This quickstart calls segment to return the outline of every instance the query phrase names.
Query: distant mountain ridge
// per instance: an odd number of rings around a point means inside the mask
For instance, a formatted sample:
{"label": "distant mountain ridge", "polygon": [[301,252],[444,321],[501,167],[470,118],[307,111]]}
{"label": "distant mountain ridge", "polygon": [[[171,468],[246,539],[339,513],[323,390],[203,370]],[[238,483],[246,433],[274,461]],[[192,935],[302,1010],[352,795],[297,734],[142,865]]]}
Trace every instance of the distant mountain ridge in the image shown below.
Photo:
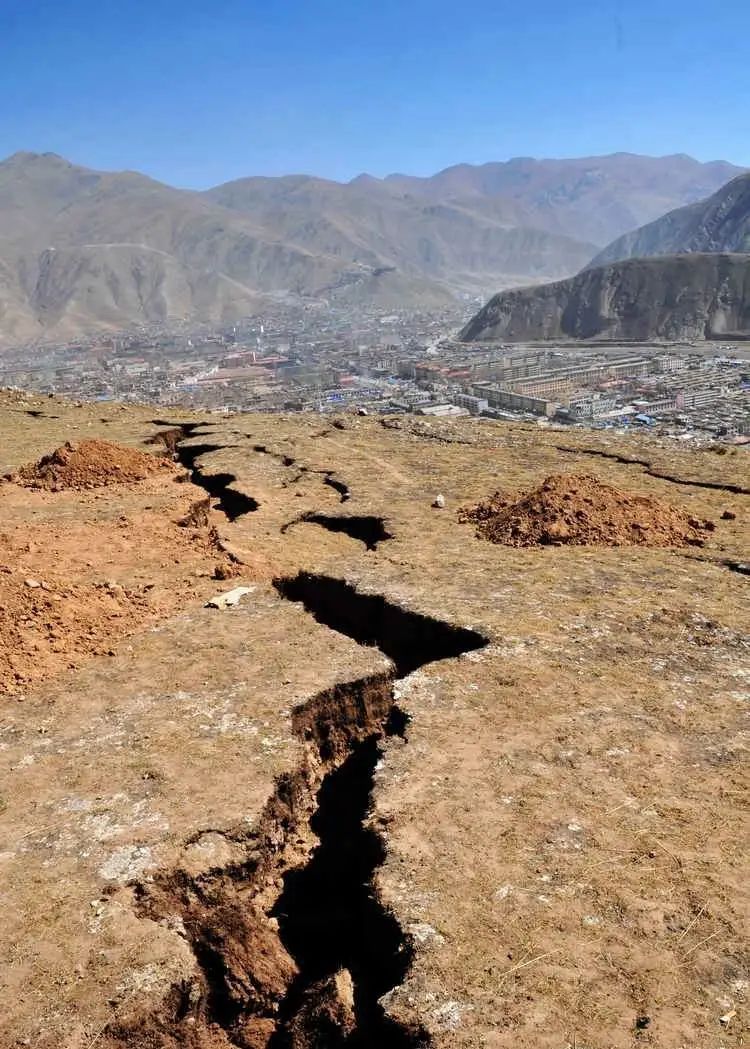
{"label": "distant mountain ridge", "polygon": [[121,329],[149,323],[168,325],[189,322],[227,323],[257,311],[268,294],[323,299],[341,303],[375,302],[390,306],[447,303],[457,292],[484,293],[489,289],[565,276],[580,270],[604,241],[657,214],[713,191],[740,170],[722,161],[704,165],[687,157],[651,158],[626,155],[558,161],[521,160],[478,166],[460,165],[426,180],[394,175],[382,180],[364,176],[345,184],[304,176],[241,179],[202,193],[176,189],[134,172],[101,172],[77,166],[54,154],[19,153],[0,164],[0,344],[18,343],[42,337],[71,338],[88,331]]}
{"label": "distant mountain ridge", "polygon": [[463,330],[460,337],[467,341],[534,341],[552,339],[695,340],[750,335],[750,254],[697,253],[681,255],[630,259],[588,269],[570,279],[541,286],[501,292],[488,302]]}
{"label": "distant mountain ridge", "polygon": [[684,154],[661,157],[646,157],[625,153],[616,153],[606,156],[569,159],[537,159],[525,157],[479,165],[458,164],[427,178],[391,174],[384,180],[386,184],[416,195],[431,198],[501,197],[520,208],[527,224],[597,243],[607,243],[622,233],[657,218],[676,206],[675,199],[685,204],[704,198],[744,170],[725,161],[702,163]]}
{"label": "distant mountain ridge", "polygon": [[441,201],[424,200],[395,190],[385,183],[339,183],[310,177],[294,176],[280,179],[246,178],[220,186],[204,194],[210,201],[251,217],[268,235],[277,235],[299,246],[372,267],[393,266],[402,275],[441,282],[456,289],[472,290],[489,286],[498,275],[511,283],[567,274],[591,243],[562,234],[551,233],[524,222],[523,210],[500,198]]}
{"label": "distant mountain ridge", "polygon": [[617,239],[591,261],[589,268],[629,258],[688,252],[750,252],[750,173],[737,177],[706,199],[672,211],[658,219]]}

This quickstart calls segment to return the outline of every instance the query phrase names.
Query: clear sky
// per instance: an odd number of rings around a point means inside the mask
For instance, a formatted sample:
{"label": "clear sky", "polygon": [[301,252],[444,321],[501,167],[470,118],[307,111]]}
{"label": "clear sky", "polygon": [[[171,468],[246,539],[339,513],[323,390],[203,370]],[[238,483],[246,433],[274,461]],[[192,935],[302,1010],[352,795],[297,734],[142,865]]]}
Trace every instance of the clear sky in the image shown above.
{"label": "clear sky", "polygon": [[312,173],[344,180],[364,170],[380,176],[393,170],[426,175],[458,161],[476,163],[518,156],[577,156],[623,150],[653,154],[685,152],[704,160],[721,158],[750,166],[750,0],[464,0],[101,0],[0,0],[0,158],[20,149],[57,152],[81,164],[108,169],[132,168],[177,185],[200,188],[247,174]]}

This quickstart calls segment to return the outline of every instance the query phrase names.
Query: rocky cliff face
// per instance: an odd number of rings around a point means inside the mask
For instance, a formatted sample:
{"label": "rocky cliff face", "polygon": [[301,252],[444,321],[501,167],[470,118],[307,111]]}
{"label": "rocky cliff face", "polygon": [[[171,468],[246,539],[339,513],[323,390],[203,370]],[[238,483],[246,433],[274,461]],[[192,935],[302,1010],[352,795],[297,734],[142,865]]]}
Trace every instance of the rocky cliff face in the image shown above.
{"label": "rocky cliff face", "polygon": [[604,338],[632,340],[667,339],[707,339],[735,334],[750,334],[750,255],[696,254],[631,260],[587,270],[571,279],[536,287],[498,293],[468,324],[460,336],[467,341],[500,340],[515,341],[569,338],[573,339]]}
{"label": "rocky cliff face", "polygon": [[592,260],[590,268],[628,258],[692,252],[750,252],[750,173],[734,179],[707,199],[672,211],[658,219],[617,239]]}

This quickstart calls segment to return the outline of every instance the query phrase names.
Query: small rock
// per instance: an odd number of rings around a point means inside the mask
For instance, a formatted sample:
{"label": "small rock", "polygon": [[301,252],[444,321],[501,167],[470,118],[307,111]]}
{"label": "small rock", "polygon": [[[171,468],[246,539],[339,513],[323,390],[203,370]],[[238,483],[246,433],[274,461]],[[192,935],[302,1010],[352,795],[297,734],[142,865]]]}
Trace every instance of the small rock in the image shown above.
{"label": "small rock", "polygon": [[435,929],[427,923],[418,922],[413,924],[408,927],[408,931],[413,940],[422,947],[439,947],[445,942],[443,936]]}
{"label": "small rock", "polygon": [[28,578],[24,580],[24,585],[29,588],[35,589],[41,587],[41,583],[33,578]]}
{"label": "small rock", "polygon": [[721,515],[721,519],[729,521],[735,520],[737,515],[734,511],[728,510],[724,510]]}
{"label": "small rock", "polygon": [[438,494],[434,500],[432,504],[432,508],[445,508],[445,498],[443,494]]}

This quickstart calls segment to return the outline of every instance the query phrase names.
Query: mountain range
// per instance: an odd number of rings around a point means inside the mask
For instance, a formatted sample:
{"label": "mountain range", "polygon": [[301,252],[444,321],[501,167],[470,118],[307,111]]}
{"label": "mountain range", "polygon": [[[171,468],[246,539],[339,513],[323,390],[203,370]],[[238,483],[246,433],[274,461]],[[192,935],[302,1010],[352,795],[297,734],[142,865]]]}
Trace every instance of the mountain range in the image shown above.
{"label": "mountain range", "polygon": [[680,208],[614,241],[576,277],[539,286],[502,291],[493,297],[463,330],[462,337],[468,340],[541,340],[549,338],[666,339],[698,339],[735,336],[746,337],[750,334],[750,173],[735,178],[705,200]]}
{"label": "mountain range", "polygon": [[258,311],[268,296],[324,299],[341,304],[434,305],[451,301],[457,293],[482,296],[497,288],[564,277],[582,268],[607,241],[682,204],[691,203],[714,191],[742,170],[722,161],[704,164],[683,155],[653,159],[626,154],[570,160],[520,159],[478,166],[457,165],[427,179],[395,174],[379,180],[365,174],[345,184],[303,175],[242,179],[202,192],[176,189],[134,172],[101,172],[78,166],[54,154],[19,153],[0,164],[0,343],[8,344],[158,323],[166,326],[186,321],[228,322]]}

